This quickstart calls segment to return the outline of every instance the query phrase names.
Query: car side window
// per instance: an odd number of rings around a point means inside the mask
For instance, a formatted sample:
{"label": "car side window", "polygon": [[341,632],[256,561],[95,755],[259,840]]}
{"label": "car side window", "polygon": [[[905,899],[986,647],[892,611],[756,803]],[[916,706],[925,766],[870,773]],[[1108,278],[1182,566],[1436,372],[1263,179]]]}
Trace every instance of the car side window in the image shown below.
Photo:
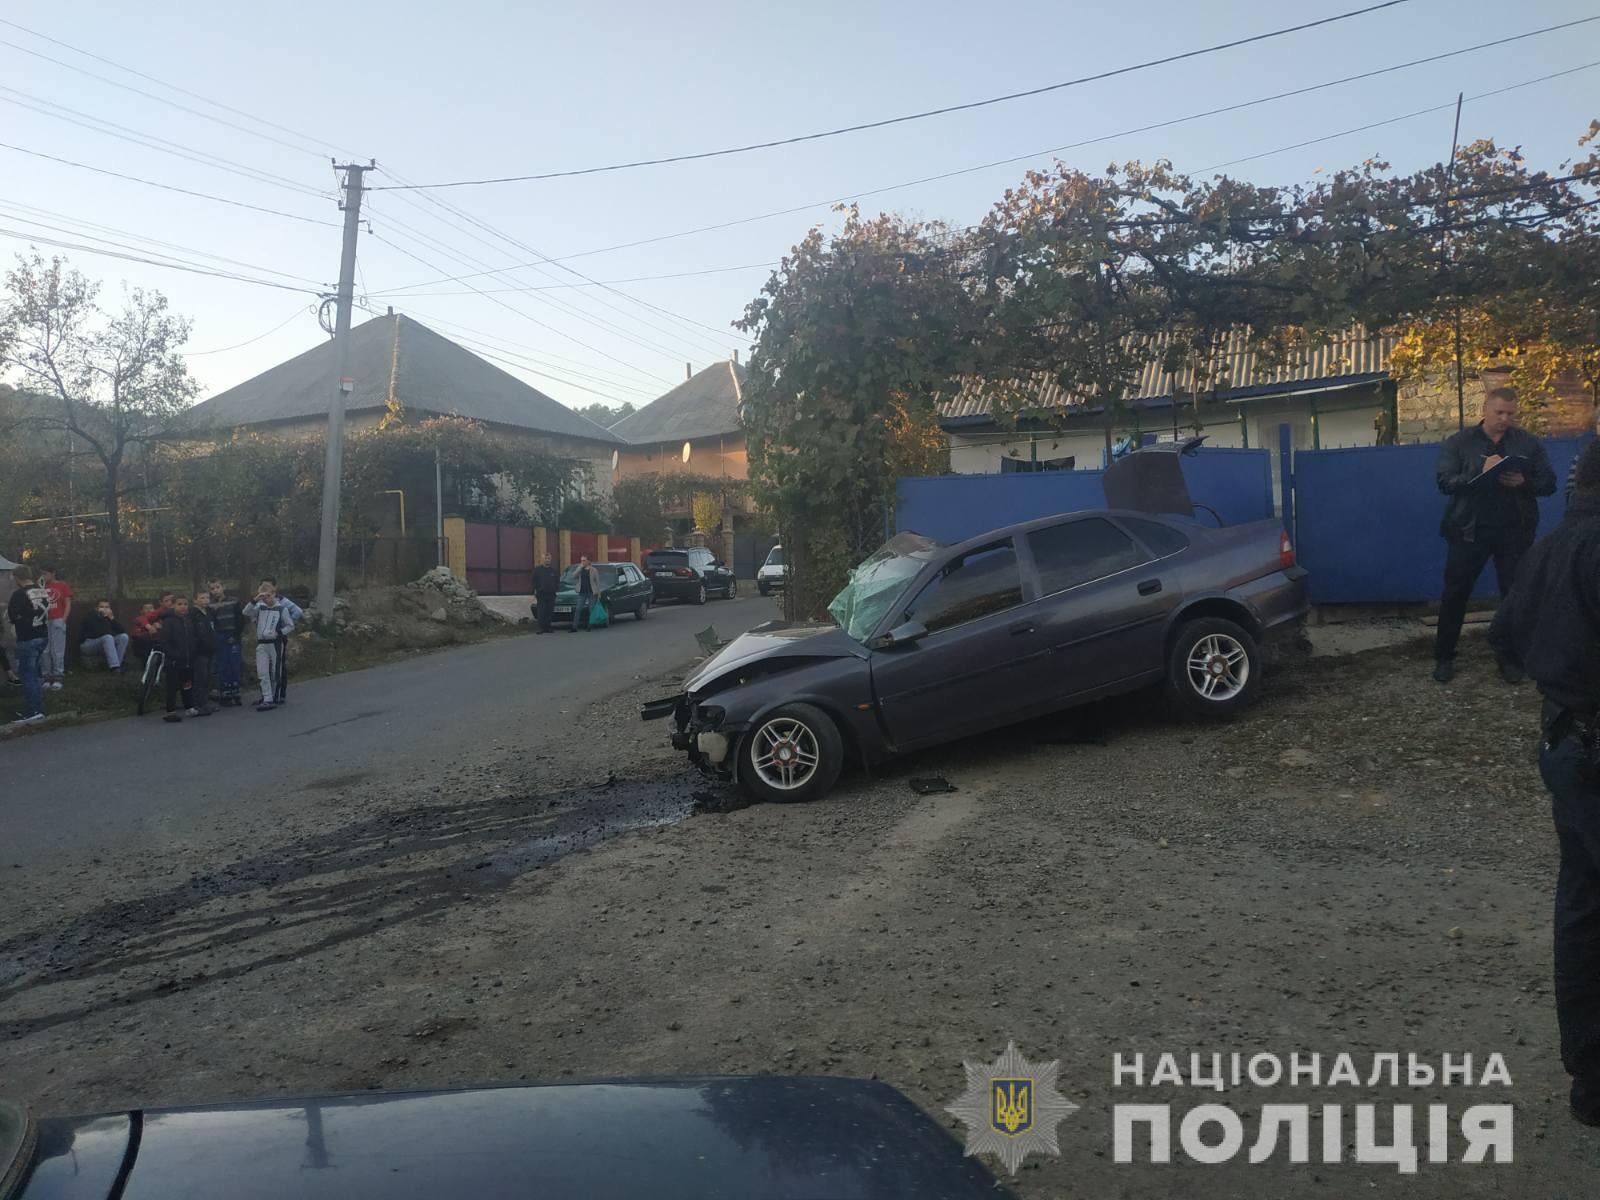
{"label": "car side window", "polygon": [[966,553],[949,563],[934,580],[926,584],[905,612],[905,620],[921,622],[931,633],[1016,606],[1022,602],[1022,584],[1015,548],[1010,538]]}
{"label": "car side window", "polygon": [[1182,532],[1160,522],[1142,518],[1118,517],[1122,524],[1132,532],[1159,558],[1164,558],[1188,548],[1190,541]]}
{"label": "car side window", "polygon": [[1042,595],[1049,595],[1105,577],[1148,561],[1149,557],[1131,538],[1103,518],[1095,517],[1068,522],[1029,533],[1027,537],[1039,573]]}

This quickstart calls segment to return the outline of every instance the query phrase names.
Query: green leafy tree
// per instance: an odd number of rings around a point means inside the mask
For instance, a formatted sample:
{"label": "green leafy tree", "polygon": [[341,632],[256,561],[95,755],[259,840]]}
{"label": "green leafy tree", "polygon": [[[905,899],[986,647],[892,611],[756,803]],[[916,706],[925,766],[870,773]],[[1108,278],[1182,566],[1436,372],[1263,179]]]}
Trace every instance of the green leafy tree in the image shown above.
{"label": "green leafy tree", "polygon": [[90,455],[100,468],[99,490],[107,531],[106,584],[111,596],[122,595],[122,500],[129,490],[127,471],[134,453],[173,438],[175,421],[197,391],[179,350],[189,334],[189,321],[170,312],[165,296],[136,289],[128,293],[121,311],[107,314],[96,305],[97,286],[56,257],[48,261],[35,254],[19,257],[17,266],[7,274],[5,294],[0,301],[0,366],[12,370],[28,388],[49,397],[49,404],[18,419],[21,426],[67,435],[74,450]]}
{"label": "green leafy tree", "polygon": [[609,405],[603,402],[593,402],[574,410],[581,415],[603,428],[609,428],[637,411],[635,405],[627,400],[614,405]]}

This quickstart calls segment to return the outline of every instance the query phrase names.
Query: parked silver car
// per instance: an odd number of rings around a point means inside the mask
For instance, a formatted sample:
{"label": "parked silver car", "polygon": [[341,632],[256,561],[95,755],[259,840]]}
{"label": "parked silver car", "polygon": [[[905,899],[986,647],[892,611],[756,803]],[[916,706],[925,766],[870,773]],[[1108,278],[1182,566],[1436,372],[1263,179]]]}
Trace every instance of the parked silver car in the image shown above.
{"label": "parked silver car", "polygon": [[951,546],[902,532],[862,563],[830,608],[836,624],[767,623],[734,640],[687,679],[682,693],[644,706],[645,719],[674,717],[673,743],[703,770],[735,781],[760,800],[804,800],[827,793],[848,756],[865,764],[1161,682],[1174,702],[1191,713],[1224,717],[1249,702],[1261,686],[1264,640],[1298,628],[1309,606],[1307,580],[1281,524],[1271,519],[1228,528],[1210,528],[1195,519],[1174,452],[1136,452],[1107,471],[1104,487],[1123,507],[1046,517],[987,532]]}

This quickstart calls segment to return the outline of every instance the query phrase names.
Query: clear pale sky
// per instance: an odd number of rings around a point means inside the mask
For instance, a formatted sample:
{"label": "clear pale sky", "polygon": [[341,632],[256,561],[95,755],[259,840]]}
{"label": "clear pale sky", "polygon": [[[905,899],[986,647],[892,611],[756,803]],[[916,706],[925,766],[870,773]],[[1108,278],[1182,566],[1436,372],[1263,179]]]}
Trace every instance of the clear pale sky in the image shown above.
{"label": "clear pale sky", "polygon": [[[789,136],[1038,86],[1361,7],[1360,0],[1271,3],[880,2],[523,4],[469,0],[450,6],[404,0],[375,5],[139,5],[11,0],[0,17],[378,163],[372,184],[563,170]],[[1599,13],[1600,1],[1414,0],[1395,9],[1174,65],[965,113],[732,158],[433,194],[545,256],[569,255],[814,202],[1041,150]],[[370,198],[374,236],[361,238],[359,292],[380,310],[390,303],[439,330],[541,363],[514,371],[563,403],[648,399],[745,342],[730,326],[768,275],[762,268],[616,285],[692,325],[591,286],[520,293],[384,296],[386,290],[478,269],[449,252],[498,268],[535,257],[430,204],[379,191]],[[0,142],[150,179],[336,223],[328,152],[2,25],[0,39],[294,143],[275,145],[0,44]],[[1473,102],[1472,95],[1600,60],[1600,22],[1362,82],[1063,153],[1069,164],[1097,171],[1111,161],[1164,158],[1193,170],[1453,101],[1466,92],[1462,136],[1521,145],[1534,165],[1553,168],[1577,154],[1576,140],[1600,112],[1600,67]],[[128,232],[251,264],[227,269],[308,287],[330,286],[337,274],[340,230],[190,198],[0,149],[0,228],[81,243],[86,232],[133,245]],[[122,284],[162,290],[194,322],[191,351],[190,365],[205,394],[233,385],[321,340],[310,296],[71,251],[63,252],[115,302]],[[569,261],[568,266],[601,281],[774,262],[829,210],[822,208]],[[1378,154],[1406,172],[1447,157],[1453,114],[1443,111],[1230,167],[1228,173],[1263,182],[1292,182]],[[1043,156],[869,198],[862,205],[969,224]],[[18,106],[19,93],[272,174],[325,194],[307,195],[121,140]],[[549,266],[471,280],[485,290],[582,282],[571,273]],[[0,235],[0,264],[29,243]],[[379,237],[439,265],[426,268]],[[465,293],[463,282],[418,290]]]}

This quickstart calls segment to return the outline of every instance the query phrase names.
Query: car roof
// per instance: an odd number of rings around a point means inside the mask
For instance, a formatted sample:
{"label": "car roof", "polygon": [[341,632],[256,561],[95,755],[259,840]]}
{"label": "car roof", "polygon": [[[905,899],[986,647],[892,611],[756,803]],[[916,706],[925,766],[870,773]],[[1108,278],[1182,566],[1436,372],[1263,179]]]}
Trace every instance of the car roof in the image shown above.
{"label": "car roof", "polygon": [[947,551],[963,551],[978,547],[1003,537],[1012,536],[1054,526],[1065,521],[1090,517],[1108,517],[1157,522],[1187,533],[1198,530],[1204,532],[1207,527],[1191,519],[1164,514],[1122,509],[1089,509],[1057,513],[985,531],[946,546]]}

